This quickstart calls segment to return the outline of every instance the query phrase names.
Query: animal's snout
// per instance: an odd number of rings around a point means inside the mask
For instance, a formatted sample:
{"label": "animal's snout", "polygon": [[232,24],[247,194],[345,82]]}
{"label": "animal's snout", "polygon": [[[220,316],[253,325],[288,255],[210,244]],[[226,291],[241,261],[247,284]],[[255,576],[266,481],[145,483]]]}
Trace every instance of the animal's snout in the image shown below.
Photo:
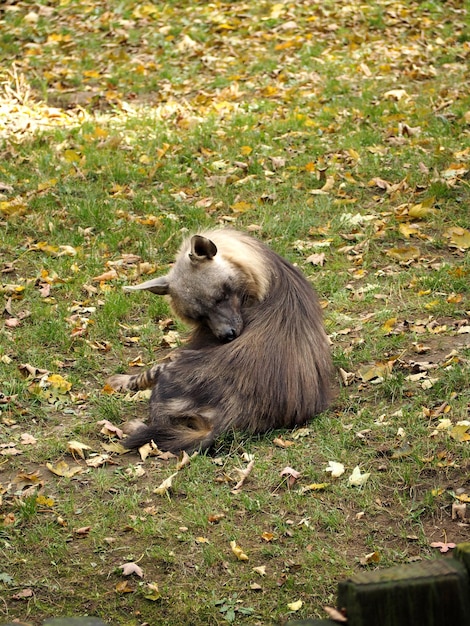
{"label": "animal's snout", "polygon": [[234,328],[230,328],[225,334],[226,335],[222,338],[226,341],[229,342],[234,340],[238,335],[237,336],[237,332]]}

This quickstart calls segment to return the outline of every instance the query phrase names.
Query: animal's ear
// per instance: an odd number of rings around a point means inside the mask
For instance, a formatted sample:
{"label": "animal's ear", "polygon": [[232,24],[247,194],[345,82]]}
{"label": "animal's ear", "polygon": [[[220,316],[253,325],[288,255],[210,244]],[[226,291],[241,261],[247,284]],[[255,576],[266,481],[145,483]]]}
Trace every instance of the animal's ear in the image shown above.
{"label": "animal's ear", "polygon": [[128,291],[147,290],[153,293],[160,295],[165,295],[169,293],[169,284],[168,276],[160,276],[162,277],[155,278],[134,286],[123,286],[124,291]]}
{"label": "animal's ear", "polygon": [[189,254],[191,261],[197,261],[207,259],[212,259],[217,253],[217,248],[215,244],[209,239],[203,236],[199,235],[194,235],[191,239],[191,251]]}

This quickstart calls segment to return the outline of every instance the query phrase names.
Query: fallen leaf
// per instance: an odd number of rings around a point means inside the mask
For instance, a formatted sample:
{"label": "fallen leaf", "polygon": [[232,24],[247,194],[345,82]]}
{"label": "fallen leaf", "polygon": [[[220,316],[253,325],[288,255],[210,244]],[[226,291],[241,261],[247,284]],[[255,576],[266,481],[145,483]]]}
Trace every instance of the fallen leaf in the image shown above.
{"label": "fallen leaf", "polygon": [[413,260],[419,258],[420,254],[419,249],[413,246],[404,246],[399,248],[397,247],[391,248],[385,252],[386,254],[396,260],[401,262],[405,262]]}
{"label": "fallen leaf", "polygon": [[70,478],[76,474],[83,473],[83,468],[79,466],[75,466],[71,467],[64,461],[58,461],[55,465],[49,462],[46,463],[46,467],[53,473],[58,476]]}
{"label": "fallen leaf", "polygon": [[92,449],[88,446],[77,441],[69,441],[67,444],[67,451],[75,458],[76,453],[80,458],[85,459],[85,455],[84,450],[88,450]]}
{"label": "fallen leaf", "polygon": [[327,488],[330,485],[327,483],[313,483],[303,487],[299,490],[300,495],[311,491],[321,491]]}
{"label": "fallen leaf", "polygon": [[364,486],[370,476],[370,473],[361,473],[359,466],[356,466],[351,474],[348,479],[348,484],[351,486],[360,487]]}
{"label": "fallen leaf", "polygon": [[154,602],[160,599],[161,597],[161,593],[160,593],[158,584],[155,582],[151,582],[153,583],[148,583],[145,589],[144,594],[144,598],[150,601]]}
{"label": "fallen leaf", "polygon": [[122,430],[107,420],[102,420],[97,423],[102,426],[100,433],[108,436],[112,436],[116,435],[119,439],[123,439],[124,434]]}
{"label": "fallen leaf", "polygon": [[172,483],[174,478],[177,476],[177,472],[175,472],[162,482],[153,492],[157,495],[163,496],[165,495],[169,496],[169,492],[172,487]]}
{"label": "fallen leaf", "polygon": [[34,445],[37,443],[37,439],[33,436],[28,433],[22,433],[21,436],[21,444],[24,445]]}
{"label": "fallen leaf", "polygon": [[13,601],[14,600],[22,600],[27,599],[33,597],[33,591],[31,588],[27,588],[22,590],[16,594],[12,596]]}
{"label": "fallen leaf", "polygon": [[252,572],[253,571],[263,577],[264,576],[266,575],[266,566],[264,565],[262,566],[257,566],[252,568]]}
{"label": "fallen leaf", "polygon": [[374,551],[374,552],[366,554],[365,556],[360,558],[360,561],[361,565],[367,565],[371,563],[376,563],[380,562],[380,554],[376,551]]}
{"label": "fallen leaf", "polygon": [[331,472],[331,476],[334,478],[338,478],[339,477],[345,472],[345,468],[343,464],[338,462],[330,461],[329,461],[328,465],[325,469],[326,472]]}
{"label": "fallen leaf", "polygon": [[141,578],[143,578],[144,574],[142,569],[136,563],[132,562],[128,562],[118,567],[122,570],[122,574],[125,576],[133,575],[134,574],[140,577]]}
{"label": "fallen leaf", "polygon": [[303,601],[299,599],[299,600],[288,604],[287,607],[288,605],[289,610],[294,612],[298,611],[302,608],[303,604]]}
{"label": "fallen leaf", "polygon": [[445,553],[449,551],[449,549],[452,549],[456,547],[456,543],[438,542],[433,542],[429,545],[434,548],[439,548],[439,549],[441,553]]}
{"label": "fallen leaf", "polygon": [[240,478],[238,482],[235,486],[231,491],[231,493],[235,494],[239,493],[241,489],[251,472],[254,466],[254,460],[251,460],[248,464],[246,468],[244,469],[235,468],[235,471],[239,474]]}
{"label": "fallen leaf", "polygon": [[279,437],[273,439],[273,443],[277,446],[281,448],[287,448],[293,445],[295,445],[293,441],[285,440]]}
{"label": "fallen leaf", "polygon": [[115,589],[116,592],[121,594],[128,593],[132,593],[135,591],[134,587],[130,584],[128,580],[123,580],[125,581],[120,581],[116,584]]}
{"label": "fallen leaf", "polygon": [[450,228],[445,231],[444,236],[450,239],[450,244],[455,247],[462,249],[470,248],[470,231],[464,228],[455,226]]}
{"label": "fallen leaf", "polygon": [[236,541],[232,540],[231,542],[230,540],[230,546],[234,555],[236,556],[238,560],[246,561],[250,559],[249,558],[243,551],[241,547],[237,545]]}
{"label": "fallen leaf", "polygon": [[344,614],[342,613],[338,610],[332,607],[326,606],[323,607],[324,610],[328,615],[331,620],[341,623],[345,623],[348,621]]}

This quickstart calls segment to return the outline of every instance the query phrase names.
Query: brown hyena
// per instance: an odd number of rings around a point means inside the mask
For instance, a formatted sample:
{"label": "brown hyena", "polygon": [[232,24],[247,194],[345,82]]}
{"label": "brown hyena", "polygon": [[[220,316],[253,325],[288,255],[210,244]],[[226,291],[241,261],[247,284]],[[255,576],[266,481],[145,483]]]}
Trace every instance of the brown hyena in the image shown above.
{"label": "brown hyena", "polygon": [[114,375],[107,381],[115,390],[152,388],[149,424],[143,425],[124,442],[127,448],[137,448],[152,440],[160,449],[174,452],[208,448],[220,434],[233,429],[257,434],[278,428],[289,428],[303,424],[327,407],[330,395],[331,361],[329,342],[322,323],[322,311],[315,293],[306,278],[291,264],[259,241],[246,234],[230,229],[220,229],[193,236],[184,242],[170,273],[125,290],[147,290],[160,295],[168,295],[175,314],[195,328],[187,345],[176,350],[174,359],[154,366],[141,375]]}

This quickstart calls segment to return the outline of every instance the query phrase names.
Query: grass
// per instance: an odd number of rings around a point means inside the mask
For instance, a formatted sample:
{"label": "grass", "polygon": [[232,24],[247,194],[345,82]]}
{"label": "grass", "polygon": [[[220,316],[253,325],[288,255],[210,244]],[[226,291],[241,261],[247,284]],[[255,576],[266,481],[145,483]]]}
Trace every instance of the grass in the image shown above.
{"label": "grass", "polygon": [[[0,261],[3,319],[0,328],[0,486],[1,616],[37,626],[51,616],[95,614],[111,624],[265,624],[325,615],[322,606],[335,604],[336,583],[356,571],[434,557],[431,541],[465,541],[469,525],[450,518],[456,495],[469,494],[469,262],[468,36],[462,4],[406,1],[398,5],[330,2],[285,4],[168,2],[164,5],[65,2],[58,8],[40,3],[8,5],[1,17],[0,160]],[[253,437],[233,432],[177,472],[176,461],[111,451],[117,437],[101,432],[103,419],[115,424],[147,414],[147,401],[137,402],[102,391],[106,376],[153,363],[168,354],[169,329],[183,338],[186,328],[172,317],[165,300],[146,294],[124,294],[121,286],[166,271],[185,233],[225,223],[251,231],[301,268],[319,292],[337,369],[333,406],[304,430]],[[361,489],[347,485],[354,466],[371,475]],[[251,457],[256,465],[239,494],[231,492]],[[344,475],[335,480],[324,469],[331,460],[345,464]],[[61,460],[81,471],[68,477],[51,472]],[[160,497],[154,489],[175,472],[171,493]],[[287,466],[302,473],[293,486],[279,473]],[[123,576],[122,565],[133,561],[145,575]],[[237,560],[229,542],[236,541],[250,560]],[[87,445],[83,458],[69,449],[70,440]],[[310,255],[324,252],[324,265],[311,264]],[[293,614],[288,605],[301,598],[303,607]],[[364,559],[376,551],[378,563]]]}

